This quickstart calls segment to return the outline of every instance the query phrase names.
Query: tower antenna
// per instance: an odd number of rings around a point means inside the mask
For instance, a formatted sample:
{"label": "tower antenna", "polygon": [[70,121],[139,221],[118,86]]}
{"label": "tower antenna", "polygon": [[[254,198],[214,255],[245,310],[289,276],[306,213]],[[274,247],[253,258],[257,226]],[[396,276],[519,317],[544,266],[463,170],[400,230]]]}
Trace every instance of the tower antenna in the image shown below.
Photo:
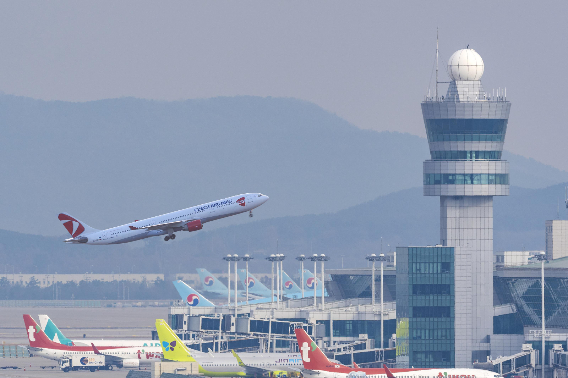
{"label": "tower antenna", "polygon": [[[439,46],[439,40],[438,33],[439,35],[438,28],[437,29],[437,34],[436,53],[436,77],[435,96],[437,102],[438,100],[438,64]],[[567,205],[568,207],[568,202]]]}

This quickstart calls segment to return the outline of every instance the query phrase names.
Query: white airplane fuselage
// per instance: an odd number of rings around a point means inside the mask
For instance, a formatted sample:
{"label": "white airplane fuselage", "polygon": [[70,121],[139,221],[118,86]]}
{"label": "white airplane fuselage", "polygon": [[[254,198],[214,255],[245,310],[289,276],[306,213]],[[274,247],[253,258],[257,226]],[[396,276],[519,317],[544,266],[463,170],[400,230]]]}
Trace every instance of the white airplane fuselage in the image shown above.
{"label": "white airplane fuselage", "polygon": [[[106,349],[101,352],[105,355],[112,356],[125,361],[138,361],[138,365],[149,365],[153,362],[159,361],[162,359],[163,355],[161,347],[154,347],[140,348],[128,348]],[[75,348],[71,347],[67,349],[54,349],[48,348],[28,347],[29,352],[34,355],[53,360],[58,360],[64,357],[69,357],[75,354],[83,356],[95,355],[94,350],[78,351]]]}
{"label": "white airplane fuselage", "polygon": [[250,211],[266,202],[269,197],[259,193],[247,193],[211,202],[142,220],[103,230],[95,230],[89,233],[84,232],[73,238],[66,239],[64,242],[80,244],[102,245],[126,243],[151,237],[165,235],[171,236],[177,231],[193,231],[201,229],[201,224]]}

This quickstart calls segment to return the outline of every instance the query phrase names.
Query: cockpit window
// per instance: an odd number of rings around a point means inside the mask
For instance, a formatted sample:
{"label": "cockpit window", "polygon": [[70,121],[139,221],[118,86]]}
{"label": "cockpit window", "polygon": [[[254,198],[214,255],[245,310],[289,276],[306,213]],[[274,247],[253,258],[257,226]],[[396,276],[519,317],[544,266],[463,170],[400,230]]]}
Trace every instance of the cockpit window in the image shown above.
{"label": "cockpit window", "polygon": [[263,195],[259,193],[258,196],[258,197],[262,197]]}

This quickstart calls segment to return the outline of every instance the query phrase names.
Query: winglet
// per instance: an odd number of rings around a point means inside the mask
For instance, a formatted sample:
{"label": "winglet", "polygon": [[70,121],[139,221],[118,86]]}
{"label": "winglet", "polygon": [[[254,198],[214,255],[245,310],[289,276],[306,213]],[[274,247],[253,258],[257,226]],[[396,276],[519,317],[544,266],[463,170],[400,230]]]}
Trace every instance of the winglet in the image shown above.
{"label": "winglet", "polygon": [[383,367],[386,373],[387,378],[395,378],[395,377],[391,371],[389,369],[386,364],[383,364]]}
{"label": "winglet", "polygon": [[238,362],[238,363],[240,367],[244,367],[246,366],[243,362],[242,360],[234,350],[232,348],[231,352]]}
{"label": "winglet", "polygon": [[99,350],[98,350],[94,344],[95,343],[91,343],[94,353],[99,355],[101,354]]}
{"label": "winglet", "polygon": [[138,227],[130,226],[129,225],[130,230],[138,230],[139,228]]}

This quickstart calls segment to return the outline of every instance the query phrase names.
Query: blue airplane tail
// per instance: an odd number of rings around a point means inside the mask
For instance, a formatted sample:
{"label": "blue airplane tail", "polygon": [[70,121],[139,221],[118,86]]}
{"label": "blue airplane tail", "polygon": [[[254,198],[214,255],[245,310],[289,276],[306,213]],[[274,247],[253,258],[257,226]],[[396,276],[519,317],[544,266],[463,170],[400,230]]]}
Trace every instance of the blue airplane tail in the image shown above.
{"label": "blue airplane tail", "polygon": [[202,286],[204,291],[213,293],[224,296],[228,296],[228,288],[221,282],[212,274],[207,270],[203,268],[197,268],[197,270],[200,280]]}
{"label": "blue airplane tail", "polygon": [[248,284],[248,290],[249,294],[265,297],[272,297],[272,291],[263,284],[255,277],[249,271],[248,276],[248,282],[244,283],[247,281],[246,273],[246,269],[238,269],[239,278],[244,288],[246,288]]}
{"label": "blue airplane tail", "polygon": [[178,281],[173,281],[173,283],[185,304],[191,307],[211,307],[215,306],[215,305],[198,292],[181,280],[176,280]]}
{"label": "blue airplane tail", "polygon": [[40,324],[42,329],[49,339],[56,343],[68,346],[72,346],[74,345],[73,341],[64,336],[58,328],[47,315],[39,315]]}
{"label": "blue airplane tail", "polygon": [[[311,291],[312,295],[314,290],[314,284],[316,286],[317,296],[321,296],[321,281],[315,277],[314,277],[313,273],[308,270],[309,269],[304,269],[304,290],[307,291]],[[324,287],[324,296],[328,297],[327,289],[326,291]],[[320,289],[317,289],[317,287],[320,287]],[[300,272],[301,274],[301,270],[299,270]]]}
{"label": "blue airplane tail", "polygon": [[295,294],[301,294],[301,290],[299,286],[291,279],[287,273],[283,271],[282,273],[283,277],[284,294],[287,296]]}

